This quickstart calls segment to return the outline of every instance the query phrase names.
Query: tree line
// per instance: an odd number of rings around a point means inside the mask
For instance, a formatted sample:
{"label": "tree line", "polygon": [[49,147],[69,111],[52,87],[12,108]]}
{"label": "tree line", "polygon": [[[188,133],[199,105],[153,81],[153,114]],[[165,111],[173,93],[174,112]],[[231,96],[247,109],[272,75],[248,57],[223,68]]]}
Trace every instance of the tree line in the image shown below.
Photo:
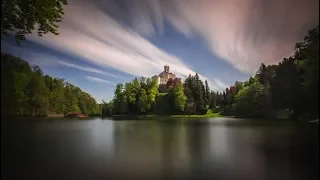
{"label": "tree line", "polygon": [[44,116],[50,114],[66,114],[70,112],[81,113],[92,115],[97,115],[101,114],[101,107],[91,95],[83,91],[79,88],[67,82],[63,79],[58,78],[54,78],[48,75],[44,75],[42,70],[37,66],[31,67],[29,63],[17,57],[5,53],[1,53],[1,113],[7,115],[34,116]]}
{"label": "tree line", "polygon": [[278,65],[269,65],[267,66],[262,63],[256,74],[247,81],[243,82],[237,82],[232,86],[223,91],[223,95],[219,95],[223,100],[217,103],[225,107],[223,112],[227,115],[231,115],[249,117],[273,117],[277,116],[277,112],[281,110],[287,110],[291,113],[290,118],[319,118],[319,25],[313,29],[309,30],[303,41],[296,44],[294,55],[288,58],[284,58]]}
{"label": "tree line", "polygon": [[166,113],[177,114],[205,114],[208,109],[219,111],[225,115],[247,117],[278,117],[277,112],[284,110],[291,112],[290,118],[319,118],[319,25],[315,28],[309,30],[303,41],[296,44],[294,55],[288,58],[284,58],[278,65],[269,65],[267,66],[262,63],[256,74],[244,82],[240,82],[236,81],[233,85],[220,92],[210,90],[207,80],[203,81],[199,78],[198,74],[191,75],[182,82],[174,83],[176,80],[169,79],[167,85],[168,93],[159,93],[157,87],[156,82],[149,78],[134,79],[133,81],[125,84],[118,84],[115,93],[113,100],[108,103],[104,102],[103,107],[103,113],[106,115],[118,114],[157,113],[156,109],[166,109]]}

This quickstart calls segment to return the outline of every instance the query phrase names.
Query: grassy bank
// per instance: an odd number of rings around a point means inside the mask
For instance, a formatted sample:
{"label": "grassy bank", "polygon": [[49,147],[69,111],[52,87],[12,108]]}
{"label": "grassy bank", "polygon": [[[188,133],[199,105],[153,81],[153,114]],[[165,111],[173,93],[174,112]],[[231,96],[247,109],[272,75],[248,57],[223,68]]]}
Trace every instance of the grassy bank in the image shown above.
{"label": "grassy bank", "polygon": [[206,114],[202,115],[170,115],[170,117],[175,118],[202,118],[217,117],[224,117],[219,113],[214,113],[210,110],[208,110]]}
{"label": "grassy bank", "polygon": [[202,118],[219,117],[224,117],[219,113],[214,113],[210,110],[208,110],[206,114],[202,115],[183,115],[185,114],[179,115],[160,115],[156,114],[140,115],[118,115],[112,116],[116,119],[124,119],[122,120],[129,119],[156,119],[173,118]]}

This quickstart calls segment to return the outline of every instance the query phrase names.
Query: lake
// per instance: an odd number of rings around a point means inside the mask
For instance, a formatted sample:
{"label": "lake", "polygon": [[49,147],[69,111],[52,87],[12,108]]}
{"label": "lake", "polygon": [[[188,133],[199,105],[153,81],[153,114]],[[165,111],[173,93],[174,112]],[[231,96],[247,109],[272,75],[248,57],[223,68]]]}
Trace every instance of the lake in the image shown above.
{"label": "lake", "polygon": [[23,119],[1,120],[1,179],[76,179],[86,179],[90,180],[101,179],[118,179],[122,178],[133,179],[185,179],[189,178],[196,179],[206,178],[213,179],[261,180],[266,179],[274,180],[293,179],[319,179],[319,124],[305,123],[298,123],[286,121],[265,121],[254,119],[213,118],[203,119],[126,120],[116,121],[101,118],[73,119],[27,118]]}

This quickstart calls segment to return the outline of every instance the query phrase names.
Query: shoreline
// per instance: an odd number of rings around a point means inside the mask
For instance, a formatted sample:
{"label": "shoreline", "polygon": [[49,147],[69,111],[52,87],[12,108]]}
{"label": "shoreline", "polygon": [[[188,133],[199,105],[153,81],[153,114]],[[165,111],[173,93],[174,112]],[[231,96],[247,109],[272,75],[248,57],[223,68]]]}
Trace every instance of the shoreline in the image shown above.
{"label": "shoreline", "polygon": [[218,113],[211,113],[213,114],[196,115],[162,115],[158,114],[140,115],[115,115],[111,116],[113,118],[118,119],[116,118],[125,119],[139,119],[156,118],[154,119],[161,118],[204,118],[221,117],[225,117]]}

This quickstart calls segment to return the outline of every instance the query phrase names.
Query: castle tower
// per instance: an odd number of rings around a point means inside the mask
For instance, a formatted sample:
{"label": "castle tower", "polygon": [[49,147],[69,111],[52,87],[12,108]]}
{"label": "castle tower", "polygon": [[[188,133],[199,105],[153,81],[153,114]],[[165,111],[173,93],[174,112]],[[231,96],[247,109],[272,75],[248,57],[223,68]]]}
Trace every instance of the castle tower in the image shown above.
{"label": "castle tower", "polygon": [[164,68],[164,72],[170,73],[169,72],[169,66],[165,65]]}

